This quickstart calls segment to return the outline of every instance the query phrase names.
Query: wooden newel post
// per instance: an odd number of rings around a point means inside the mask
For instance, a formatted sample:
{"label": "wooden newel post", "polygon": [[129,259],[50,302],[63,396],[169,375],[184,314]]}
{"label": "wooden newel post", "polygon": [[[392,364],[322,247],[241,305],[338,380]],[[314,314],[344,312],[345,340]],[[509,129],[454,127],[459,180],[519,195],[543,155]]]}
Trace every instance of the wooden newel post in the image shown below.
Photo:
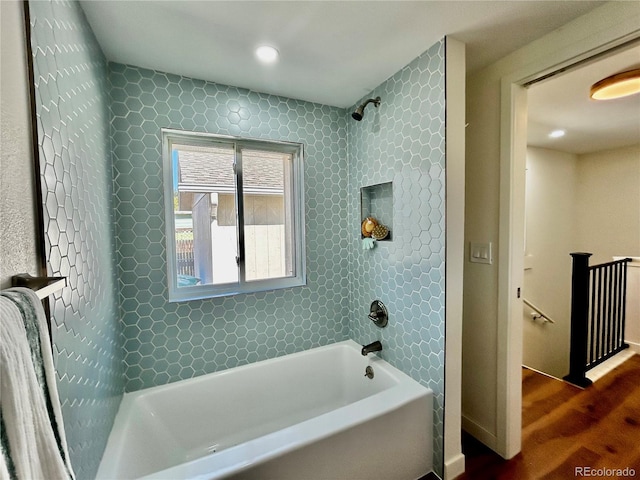
{"label": "wooden newel post", "polygon": [[571,295],[571,328],[570,351],[570,373],[563,379],[581,387],[587,387],[593,382],[585,376],[587,361],[588,321],[589,293],[589,257],[593,254],[576,252],[571,254],[573,261]]}

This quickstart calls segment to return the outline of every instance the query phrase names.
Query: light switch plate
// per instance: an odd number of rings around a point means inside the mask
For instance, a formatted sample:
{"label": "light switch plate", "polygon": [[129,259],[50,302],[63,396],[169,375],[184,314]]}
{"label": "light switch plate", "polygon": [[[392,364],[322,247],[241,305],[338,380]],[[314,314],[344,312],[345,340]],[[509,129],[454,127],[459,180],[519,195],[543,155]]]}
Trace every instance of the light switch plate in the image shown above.
{"label": "light switch plate", "polygon": [[487,243],[482,243],[470,242],[469,261],[473,263],[492,264],[492,246],[491,242]]}

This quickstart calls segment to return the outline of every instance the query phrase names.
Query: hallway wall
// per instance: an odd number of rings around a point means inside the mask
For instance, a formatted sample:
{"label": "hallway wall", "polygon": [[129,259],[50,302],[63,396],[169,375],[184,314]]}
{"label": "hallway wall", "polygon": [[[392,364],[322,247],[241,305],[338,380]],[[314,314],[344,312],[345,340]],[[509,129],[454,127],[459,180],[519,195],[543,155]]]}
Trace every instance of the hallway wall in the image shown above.
{"label": "hallway wall", "polygon": [[637,256],[640,249],[640,145],[580,155],[569,154],[544,148],[527,147],[525,266],[523,296],[541,309],[554,320],[554,324],[531,320],[532,309],[525,305],[523,309],[523,364],[559,378],[567,374],[569,369],[571,278],[571,252],[593,252],[588,262],[593,265],[612,261],[612,257],[622,255]]}
{"label": "hallway wall", "polygon": [[525,264],[523,290],[523,296],[550,316],[555,323],[545,323],[539,320],[533,321],[529,314],[534,310],[523,304],[523,364],[551,375],[561,378],[568,373],[568,359],[570,332],[571,254],[575,250],[575,231],[577,203],[577,180],[578,160],[577,155],[541,148],[527,147],[526,197]]}
{"label": "hallway wall", "polygon": [[508,283],[511,275],[517,274],[509,258],[500,258],[500,250],[507,251],[509,232],[501,222],[508,213],[513,196],[524,193],[504,190],[501,198],[501,182],[509,182],[510,165],[501,162],[501,158],[509,158],[509,147],[500,143],[508,131],[502,115],[508,116],[511,108],[503,94],[502,86],[543,71],[551,71],[583,55],[601,50],[607,46],[639,35],[640,11],[632,2],[609,2],[520,49],[479,72],[475,72],[467,78],[467,122],[466,169],[465,242],[493,242],[496,254],[492,265],[466,263],[464,275],[463,376],[463,427],[504,456],[511,456],[518,452],[520,442],[519,409],[520,399],[519,388],[520,366],[522,329],[521,322],[511,323],[507,307],[516,297]]}
{"label": "hallway wall", "polygon": [[576,250],[595,254],[589,259],[592,265],[611,261],[613,256],[640,256],[640,145],[582,155],[578,156],[576,214]]}

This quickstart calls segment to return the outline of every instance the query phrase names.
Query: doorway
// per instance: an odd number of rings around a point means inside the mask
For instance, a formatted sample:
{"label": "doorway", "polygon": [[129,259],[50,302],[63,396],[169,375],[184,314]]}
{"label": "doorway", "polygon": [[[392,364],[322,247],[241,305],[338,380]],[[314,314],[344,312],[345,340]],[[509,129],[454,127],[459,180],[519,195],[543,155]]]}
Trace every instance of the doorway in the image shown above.
{"label": "doorway", "polygon": [[571,252],[591,252],[591,265],[611,261],[613,256],[633,256],[640,247],[639,227],[636,219],[640,218],[640,186],[635,158],[640,158],[640,97],[636,96],[598,103],[588,97],[590,86],[613,73],[626,71],[640,64],[640,44],[609,52],[531,85],[527,90],[527,129],[524,272],[522,291],[523,365],[557,378],[563,378],[569,371],[571,276]]}
{"label": "doorway", "polygon": [[527,88],[556,73],[567,71],[609,55],[616,49],[626,49],[638,44],[637,32],[632,39],[619,37],[605,44],[579,48],[575,55],[537,72],[527,69],[502,78],[501,87],[502,104],[501,109],[500,202],[499,254],[504,260],[498,270],[498,382],[496,450],[505,458],[511,458],[520,451],[521,413],[522,400],[521,387],[522,343],[522,312],[521,289],[523,284],[524,260],[524,205],[527,122]]}

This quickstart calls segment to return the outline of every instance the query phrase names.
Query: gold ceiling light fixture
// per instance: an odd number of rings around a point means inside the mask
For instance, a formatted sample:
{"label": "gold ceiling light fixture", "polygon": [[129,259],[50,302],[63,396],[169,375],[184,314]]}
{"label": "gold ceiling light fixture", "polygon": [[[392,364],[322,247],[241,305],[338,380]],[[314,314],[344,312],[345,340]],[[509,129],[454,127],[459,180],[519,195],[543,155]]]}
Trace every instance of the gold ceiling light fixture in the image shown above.
{"label": "gold ceiling light fixture", "polygon": [[618,73],[610,76],[592,85],[590,92],[590,98],[597,100],[607,100],[620,98],[635,94],[640,93],[640,68]]}

